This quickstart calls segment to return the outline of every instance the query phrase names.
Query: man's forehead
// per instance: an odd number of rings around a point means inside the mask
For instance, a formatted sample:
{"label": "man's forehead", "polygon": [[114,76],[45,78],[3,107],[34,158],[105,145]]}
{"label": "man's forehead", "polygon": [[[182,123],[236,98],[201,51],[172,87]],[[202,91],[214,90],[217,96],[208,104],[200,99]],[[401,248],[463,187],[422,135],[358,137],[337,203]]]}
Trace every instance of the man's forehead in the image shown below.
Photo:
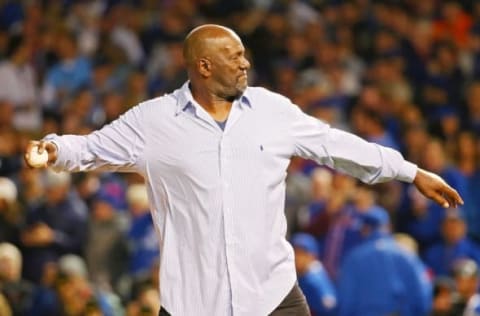
{"label": "man's forehead", "polygon": [[202,56],[213,55],[220,52],[223,54],[232,54],[244,50],[244,47],[239,36],[231,29],[218,25],[207,24],[196,28],[187,35],[184,45],[184,56],[191,61],[195,60]]}
{"label": "man's forehead", "polygon": [[234,38],[225,36],[226,37],[221,37],[214,39],[213,39],[212,43],[215,49],[219,49],[223,51],[232,51],[243,50],[244,48],[243,44],[242,43],[239,39]]}

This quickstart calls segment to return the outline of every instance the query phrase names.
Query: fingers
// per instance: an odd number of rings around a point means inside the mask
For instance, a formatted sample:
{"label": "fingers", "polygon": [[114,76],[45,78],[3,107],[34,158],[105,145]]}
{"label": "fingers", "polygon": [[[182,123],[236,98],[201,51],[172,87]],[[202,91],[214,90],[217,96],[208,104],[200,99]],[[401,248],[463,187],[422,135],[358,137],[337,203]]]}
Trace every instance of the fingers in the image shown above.
{"label": "fingers", "polygon": [[455,208],[459,205],[463,205],[464,203],[463,199],[461,197],[456,190],[445,184],[440,188],[439,189],[434,191],[434,193],[429,196],[430,198],[440,205],[445,208],[453,207]]}
{"label": "fingers", "polygon": [[434,193],[428,196],[431,199],[437,203],[441,206],[445,208],[449,208],[451,205],[451,204],[442,194],[438,192],[434,192]]}
{"label": "fingers", "polygon": [[45,164],[46,165],[40,165],[37,163],[33,162],[34,157],[40,155],[42,155],[46,150],[46,152],[50,152],[54,150],[56,148],[52,148],[49,150],[48,146],[54,146],[54,145],[44,141],[37,141],[33,140],[28,142],[25,152],[24,157],[24,159],[27,165],[31,168],[47,167],[48,165],[48,161],[50,160],[49,158]]}
{"label": "fingers", "polygon": [[32,168],[35,167],[30,164],[30,160],[31,152],[33,152],[40,142],[38,141],[29,141],[24,155],[24,159],[27,165]]}
{"label": "fingers", "polygon": [[451,187],[447,185],[445,185],[445,186],[443,189],[443,196],[448,200],[451,205],[451,206],[456,207],[459,205],[463,205],[464,203],[463,199],[461,197],[456,190]]}

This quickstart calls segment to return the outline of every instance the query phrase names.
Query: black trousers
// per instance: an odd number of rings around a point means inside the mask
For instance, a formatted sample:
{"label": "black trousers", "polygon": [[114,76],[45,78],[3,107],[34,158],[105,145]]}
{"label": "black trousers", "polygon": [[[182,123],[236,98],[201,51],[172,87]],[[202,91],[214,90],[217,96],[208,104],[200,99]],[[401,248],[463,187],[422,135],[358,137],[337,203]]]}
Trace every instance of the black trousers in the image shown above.
{"label": "black trousers", "polygon": [[[299,284],[295,284],[293,288],[280,304],[269,316],[310,316],[309,309],[304,295],[298,285]],[[162,307],[159,313],[159,316],[172,316]]]}

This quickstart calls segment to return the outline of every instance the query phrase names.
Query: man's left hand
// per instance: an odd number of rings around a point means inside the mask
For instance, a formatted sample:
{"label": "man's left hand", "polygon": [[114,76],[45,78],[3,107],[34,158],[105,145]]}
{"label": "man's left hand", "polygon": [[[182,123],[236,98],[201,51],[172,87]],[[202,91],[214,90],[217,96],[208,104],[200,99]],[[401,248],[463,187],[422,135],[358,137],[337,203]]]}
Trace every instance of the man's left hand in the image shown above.
{"label": "man's left hand", "polygon": [[442,178],[435,174],[419,168],[413,183],[422,194],[429,198],[433,200],[440,205],[445,208],[452,207],[456,207],[465,203],[456,190],[449,186]]}

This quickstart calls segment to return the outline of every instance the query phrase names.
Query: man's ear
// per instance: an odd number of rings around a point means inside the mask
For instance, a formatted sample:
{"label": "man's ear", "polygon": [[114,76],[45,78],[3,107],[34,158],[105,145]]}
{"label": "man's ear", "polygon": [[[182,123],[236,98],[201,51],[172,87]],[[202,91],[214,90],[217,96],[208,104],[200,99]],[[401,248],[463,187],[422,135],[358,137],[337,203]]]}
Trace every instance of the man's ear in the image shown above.
{"label": "man's ear", "polygon": [[204,77],[209,77],[211,74],[211,69],[212,65],[210,61],[206,58],[200,58],[197,63],[198,70],[200,74]]}

